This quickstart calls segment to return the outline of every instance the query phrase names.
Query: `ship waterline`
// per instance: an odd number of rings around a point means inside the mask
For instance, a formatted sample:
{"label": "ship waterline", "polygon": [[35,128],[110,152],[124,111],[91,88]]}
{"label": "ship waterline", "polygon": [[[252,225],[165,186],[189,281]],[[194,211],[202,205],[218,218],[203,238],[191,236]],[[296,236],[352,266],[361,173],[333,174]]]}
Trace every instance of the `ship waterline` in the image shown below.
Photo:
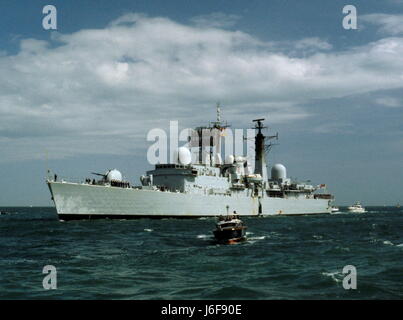
{"label": "ship waterline", "polygon": [[193,218],[226,215],[229,210],[243,216],[295,215],[330,213],[331,209],[330,201],[326,199],[284,198],[267,197],[263,198],[241,195],[214,195],[190,194],[175,192],[150,190],[131,188],[122,188],[110,186],[104,186],[76,183],[47,181],[60,219],[64,220],[75,219],[110,218],[140,218],[144,217],[157,218]]}

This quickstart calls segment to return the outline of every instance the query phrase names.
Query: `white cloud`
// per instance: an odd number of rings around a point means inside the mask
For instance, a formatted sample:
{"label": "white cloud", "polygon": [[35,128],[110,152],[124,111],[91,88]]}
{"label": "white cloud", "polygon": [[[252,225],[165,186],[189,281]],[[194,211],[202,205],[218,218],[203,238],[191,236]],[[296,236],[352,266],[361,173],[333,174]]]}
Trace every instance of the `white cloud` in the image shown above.
{"label": "white cloud", "polygon": [[53,156],[61,157],[86,153],[131,153],[136,146],[144,146],[147,129],[167,126],[170,119],[178,119],[183,127],[213,120],[215,101],[222,101],[224,115],[243,116],[245,122],[257,115],[271,114],[272,121],[282,122],[302,119],[310,115],[309,111],[298,106],[313,100],[340,97],[385,89],[401,88],[403,84],[403,38],[387,38],[342,52],[330,52],[331,45],[315,37],[295,42],[294,47],[305,52],[307,47],[317,48],[303,58],[296,58],[273,48],[273,43],[264,42],[246,33],[202,26],[180,24],[166,18],[151,18],[136,14],[128,14],[112,22],[103,29],[82,30],[71,34],[55,34],[51,42],[28,39],[22,40],[18,55],[0,55],[0,148],[3,160],[34,158],[45,149]]}
{"label": "white cloud", "polygon": [[355,126],[350,123],[332,122],[330,123],[328,122],[313,128],[313,132],[321,134],[330,134],[328,133],[335,134],[353,134],[354,132],[354,127]]}
{"label": "white cloud", "polygon": [[328,42],[316,37],[312,37],[310,38],[305,38],[295,42],[295,48],[298,49],[309,49],[324,50],[328,50],[332,49],[332,45],[328,43]]}
{"label": "white cloud", "polygon": [[403,105],[400,99],[399,99],[392,97],[381,97],[376,99],[376,103],[382,106],[391,107],[402,107]]}
{"label": "white cloud", "polygon": [[369,23],[378,26],[381,33],[396,36],[394,35],[399,35],[403,33],[403,15],[391,14],[383,14],[378,13],[374,14],[370,14],[364,15],[358,18],[365,23]]}

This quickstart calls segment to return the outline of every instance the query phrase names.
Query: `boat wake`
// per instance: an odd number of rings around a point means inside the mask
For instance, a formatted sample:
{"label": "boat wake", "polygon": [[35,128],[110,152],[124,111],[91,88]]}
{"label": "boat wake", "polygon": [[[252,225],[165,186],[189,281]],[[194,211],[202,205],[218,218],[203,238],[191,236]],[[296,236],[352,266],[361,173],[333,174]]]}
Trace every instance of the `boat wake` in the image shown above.
{"label": "boat wake", "polygon": [[266,239],[266,236],[257,236],[255,237],[247,237],[247,241],[251,241],[262,240]]}
{"label": "boat wake", "polygon": [[212,235],[202,234],[196,236],[198,237],[196,238],[201,239],[205,239],[209,240],[212,239]]}

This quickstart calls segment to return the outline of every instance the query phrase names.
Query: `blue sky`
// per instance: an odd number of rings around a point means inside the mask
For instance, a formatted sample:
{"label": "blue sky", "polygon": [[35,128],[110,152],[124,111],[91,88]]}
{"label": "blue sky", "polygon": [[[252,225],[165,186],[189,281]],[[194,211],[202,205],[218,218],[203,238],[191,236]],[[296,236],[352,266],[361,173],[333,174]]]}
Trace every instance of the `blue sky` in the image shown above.
{"label": "blue sky", "polygon": [[[152,128],[169,126],[169,120],[178,120],[183,128],[215,120],[215,101],[222,101],[223,116],[237,128],[250,127],[250,119],[262,116],[267,117],[270,128],[280,135],[280,143],[269,156],[269,161],[284,163],[290,176],[327,184],[341,206],[360,199],[366,206],[403,203],[403,0],[374,1],[222,1],[88,1],[56,0],[51,1],[3,0],[0,4],[0,142],[0,206],[23,205],[52,205],[44,179],[46,167],[50,167],[62,177],[87,177],[91,171],[104,171],[109,168],[118,168],[132,181],[138,183],[138,177],[151,167],[146,160],[146,134]],[[58,31],[51,31],[42,29],[42,8],[49,3],[55,5],[58,11]],[[358,15],[358,30],[346,30],[342,28],[343,7],[348,4],[356,5]]]}

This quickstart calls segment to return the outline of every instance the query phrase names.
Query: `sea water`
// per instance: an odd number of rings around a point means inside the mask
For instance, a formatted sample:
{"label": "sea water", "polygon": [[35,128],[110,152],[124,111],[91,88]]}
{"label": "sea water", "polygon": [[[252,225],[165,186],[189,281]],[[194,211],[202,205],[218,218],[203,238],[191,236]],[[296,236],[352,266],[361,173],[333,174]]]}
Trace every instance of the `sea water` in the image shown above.
{"label": "sea water", "polygon": [[[368,213],[358,214],[343,212],[327,215],[301,216],[279,216],[259,218],[242,218],[247,226],[248,241],[233,245],[221,245],[214,242],[212,231],[215,225],[214,218],[190,219],[85,220],[64,222],[58,221],[55,208],[0,208],[6,214],[0,215],[0,299],[276,299],[403,299],[403,208],[387,207],[367,207]],[[343,285],[345,275],[342,268],[347,265],[355,266],[357,273],[357,288],[346,290]],[[48,290],[44,288],[44,266],[54,266],[56,272],[57,288]]]}

